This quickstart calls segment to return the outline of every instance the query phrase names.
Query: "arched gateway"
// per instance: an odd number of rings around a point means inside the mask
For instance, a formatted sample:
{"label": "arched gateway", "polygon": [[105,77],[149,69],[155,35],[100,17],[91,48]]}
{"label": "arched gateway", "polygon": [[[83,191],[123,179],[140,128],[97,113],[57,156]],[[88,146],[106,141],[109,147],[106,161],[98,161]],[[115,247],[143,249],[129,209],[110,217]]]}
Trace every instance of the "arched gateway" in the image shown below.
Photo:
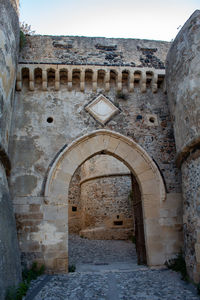
{"label": "arched gateway", "polygon": [[[165,189],[161,175],[157,167],[145,150],[129,138],[115,132],[107,130],[98,130],[84,136],[76,140],[62,151],[55,161],[48,175],[45,190],[45,202],[46,210],[51,212],[51,218],[46,217],[43,223],[44,230],[48,229],[51,233],[46,235],[45,250],[44,257],[47,267],[57,271],[67,271],[68,263],[68,222],[67,218],[68,204],[68,192],[70,181],[76,169],[89,158],[97,154],[108,154],[114,156],[128,166],[128,167],[134,175],[139,185],[141,196],[143,212],[144,231],[147,260],[147,265],[162,265],[165,261],[164,240],[164,232],[162,232],[162,227],[159,222],[160,214],[160,208],[166,196]],[[52,233],[53,231],[54,240],[52,240]],[[55,244],[55,239],[58,242]]]}

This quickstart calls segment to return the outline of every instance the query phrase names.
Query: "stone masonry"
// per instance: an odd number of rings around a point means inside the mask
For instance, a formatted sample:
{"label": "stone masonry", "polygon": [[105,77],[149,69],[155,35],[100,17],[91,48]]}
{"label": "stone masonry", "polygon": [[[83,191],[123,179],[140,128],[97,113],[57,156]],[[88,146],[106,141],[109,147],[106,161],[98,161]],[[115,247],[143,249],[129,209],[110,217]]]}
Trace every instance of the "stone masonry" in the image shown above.
{"label": "stone masonry", "polygon": [[68,210],[69,222],[69,234],[75,233],[87,238],[98,239],[126,239],[131,237],[134,233],[133,205],[131,195],[132,186],[131,181],[131,177],[129,169],[114,157],[106,155],[98,155],[86,161],[75,173],[70,183],[69,194],[69,205]]}
{"label": "stone masonry", "polygon": [[126,166],[112,156],[104,155],[100,155],[92,158],[84,163],[81,168],[81,196],[80,194],[82,205],[82,229],[79,234],[84,237],[96,239],[127,239],[134,235],[133,228],[134,224],[133,209],[133,204],[131,194],[132,188],[130,171]]}
{"label": "stone masonry", "polygon": [[195,282],[199,282],[200,278],[200,232],[199,213],[200,209],[199,205],[200,175],[200,159],[199,155],[200,135],[200,125],[199,121],[200,105],[200,76],[199,72],[200,54],[200,48],[199,44],[200,38],[200,11],[196,11],[185,24],[177,36],[168,54],[167,61],[167,83],[168,95],[171,111],[174,129],[177,153],[177,164],[181,167],[182,175],[182,188],[184,204],[184,213],[183,217],[184,231],[184,246],[186,261],[189,273]]}
{"label": "stone masonry", "polygon": [[21,278],[21,269],[18,244],[16,232],[16,228],[12,205],[12,198],[11,200],[8,184],[8,180],[11,167],[8,151],[8,147],[12,114],[14,103],[16,72],[18,57],[19,27],[17,11],[18,3],[14,1],[2,0],[0,3],[0,129],[1,127],[0,134],[0,299],[3,300],[5,295],[6,289],[10,286],[17,284]]}
{"label": "stone masonry", "polygon": [[[1,99],[0,168],[0,280],[1,300],[3,298],[7,287],[20,281],[20,270],[19,254],[11,198],[13,202],[20,250],[23,265],[29,266],[34,261],[45,265],[47,272],[59,273],[68,271],[68,231],[73,225],[68,226],[68,212],[72,204],[76,202],[81,192],[76,180],[81,180],[81,168],[97,155],[108,155],[117,159],[127,166],[135,181],[138,193],[133,194],[138,197],[135,205],[143,227],[136,235],[137,241],[143,233],[148,266],[161,266],[183,248],[190,277],[196,282],[200,282],[199,185],[199,85],[199,70],[200,12],[196,11],[183,27],[173,43],[132,39],[118,39],[54,36],[27,36],[27,43],[18,56],[19,29],[17,12],[18,2],[2,0],[0,4],[0,95]],[[86,196],[93,190],[89,185],[89,179],[81,184],[87,191]],[[92,208],[85,198],[80,207]],[[119,201],[121,211],[126,215],[126,205]],[[119,185],[112,177],[114,186]],[[120,217],[113,205],[112,210]],[[167,55],[166,74],[165,73],[165,62]],[[76,222],[75,232],[79,227]],[[111,197],[116,198],[114,191]],[[16,71],[18,57],[19,63]]]}

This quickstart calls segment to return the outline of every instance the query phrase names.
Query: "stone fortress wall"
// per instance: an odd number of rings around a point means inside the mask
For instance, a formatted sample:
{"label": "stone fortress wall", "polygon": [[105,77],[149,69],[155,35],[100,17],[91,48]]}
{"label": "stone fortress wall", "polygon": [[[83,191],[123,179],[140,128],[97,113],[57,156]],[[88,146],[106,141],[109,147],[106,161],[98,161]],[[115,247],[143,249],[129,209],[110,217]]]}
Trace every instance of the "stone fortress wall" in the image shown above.
{"label": "stone fortress wall", "polygon": [[16,228],[12,205],[12,201],[9,190],[8,182],[11,166],[8,151],[8,146],[10,135],[10,129],[14,102],[15,84],[18,55],[19,29],[17,10],[18,5],[15,1],[3,0],[0,3],[0,85],[0,165],[0,300],[4,299],[6,289],[11,286],[18,284],[21,278],[21,269],[18,244],[16,232]]}
{"label": "stone fortress wall", "polygon": [[[159,258],[159,262],[170,257],[172,253],[177,252],[181,242],[181,192],[179,172],[175,165],[175,144],[164,81],[165,74],[164,63],[170,44],[166,42],[147,41],[142,40],[70,37],[31,36],[21,54],[17,77],[17,88],[13,120],[10,154],[13,166],[11,175],[10,184],[16,217],[20,247],[22,252],[24,262],[29,263],[36,259],[40,263],[45,263],[50,270],[65,270],[67,259],[63,249],[68,241],[61,242],[60,236],[66,235],[65,221],[55,219],[55,213],[61,211],[60,219],[67,219],[68,205],[52,207],[45,194],[45,188],[49,172],[55,160],[65,147],[83,135],[101,129],[106,129],[130,138],[143,148],[154,161],[162,175],[167,193],[167,202],[163,203],[162,211],[160,215],[160,224],[169,240],[166,250],[162,250],[163,259]],[[83,53],[88,57],[86,61],[80,61]],[[120,61],[116,59],[118,52],[120,52]],[[162,248],[167,243],[163,241]],[[64,198],[68,197],[67,190]],[[51,237],[53,233],[54,242]]]}
{"label": "stone fortress wall", "polygon": [[183,222],[184,226],[184,249],[188,272],[195,282],[199,282],[200,278],[200,223],[199,219],[200,215],[200,153],[199,149],[200,143],[200,74],[199,70],[200,58],[200,48],[199,44],[200,38],[200,11],[198,10],[191,16],[175,39],[169,52],[167,59],[167,86],[176,143],[177,155],[177,165],[181,168],[182,178],[182,188],[184,204]]}
{"label": "stone fortress wall", "polygon": [[[0,27],[1,41],[0,80],[1,112],[0,118],[1,126],[0,142],[1,146],[1,191],[0,210],[1,218],[0,241],[1,266],[0,273],[0,287],[3,292],[0,299],[3,299],[6,287],[18,282],[20,278],[20,265],[14,218],[10,199],[13,200],[19,244],[22,256],[22,262],[29,266],[35,260],[40,264],[45,264],[48,272],[66,272],[68,265],[68,203],[69,184],[74,173],[78,179],[80,169],[87,160],[98,154],[109,154],[125,163],[133,174],[140,191],[143,215],[147,260],[148,265],[161,265],[178,251],[182,245],[182,228],[184,235],[184,247],[187,266],[190,276],[195,282],[199,282],[200,253],[199,248],[199,160],[199,73],[198,66],[199,60],[200,12],[196,11],[184,26],[170,48],[170,43],[158,41],[75,37],[32,36],[28,37],[26,47],[20,52],[18,69],[16,73],[19,33],[17,10],[17,2],[1,0],[0,15],[2,21]],[[182,177],[182,192],[181,189],[180,171],[176,166],[181,167]],[[168,50],[167,63],[167,71],[165,76],[165,61]],[[69,200],[75,201],[70,193]],[[13,90],[16,77],[16,91]],[[77,195],[81,194],[81,190],[77,190]]]}

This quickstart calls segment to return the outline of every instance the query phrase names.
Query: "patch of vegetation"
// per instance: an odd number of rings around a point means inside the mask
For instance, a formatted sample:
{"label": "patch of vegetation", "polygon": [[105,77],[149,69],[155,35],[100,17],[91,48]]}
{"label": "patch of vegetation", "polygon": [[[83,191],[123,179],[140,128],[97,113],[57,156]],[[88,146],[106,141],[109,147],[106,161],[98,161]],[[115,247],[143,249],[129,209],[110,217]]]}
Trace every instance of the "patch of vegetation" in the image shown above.
{"label": "patch of vegetation", "polygon": [[36,31],[32,30],[31,25],[28,24],[24,22],[20,22],[20,30],[26,35],[33,35],[36,33],[34,32]]}
{"label": "patch of vegetation", "polygon": [[28,23],[23,22],[21,23],[20,21],[20,50],[26,45],[27,41],[26,36],[29,35],[33,35],[36,33],[34,32],[36,31],[32,30],[31,25],[26,24]]}
{"label": "patch of vegetation", "polygon": [[37,264],[38,263],[34,262],[30,270],[26,269],[22,272],[22,277],[23,281],[20,283],[18,287],[12,287],[8,289],[7,294],[5,300],[22,300],[23,298],[26,294],[30,285],[30,283],[31,281],[36,279],[36,278],[44,273],[45,269],[44,265],[43,265],[39,268],[38,269]]}
{"label": "patch of vegetation", "polygon": [[131,236],[130,240],[131,240],[132,243],[136,244],[136,237],[135,236]]}
{"label": "patch of vegetation", "polygon": [[177,272],[180,272],[182,277],[181,279],[188,282],[189,281],[189,277],[187,273],[187,270],[185,260],[182,251],[179,253],[178,253],[176,257],[165,262],[165,264],[168,268],[173,270]]}
{"label": "patch of vegetation", "polygon": [[22,273],[22,277],[24,282],[25,281],[29,283],[32,281],[30,280],[35,280],[37,277],[42,275],[43,273],[44,275],[45,268],[43,264],[40,268],[38,268],[37,263],[38,262],[34,262],[32,265],[31,269],[25,269]]}
{"label": "patch of vegetation", "polygon": [[131,203],[133,200],[133,191],[131,189],[128,195],[128,199]]}
{"label": "patch of vegetation", "polygon": [[74,265],[69,265],[68,268],[68,272],[75,272],[76,268],[76,266]]}
{"label": "patch of vegetation", "polygon": [[26,37],[23,31],[21,29],[20,31],[20,51],[26,44]]}

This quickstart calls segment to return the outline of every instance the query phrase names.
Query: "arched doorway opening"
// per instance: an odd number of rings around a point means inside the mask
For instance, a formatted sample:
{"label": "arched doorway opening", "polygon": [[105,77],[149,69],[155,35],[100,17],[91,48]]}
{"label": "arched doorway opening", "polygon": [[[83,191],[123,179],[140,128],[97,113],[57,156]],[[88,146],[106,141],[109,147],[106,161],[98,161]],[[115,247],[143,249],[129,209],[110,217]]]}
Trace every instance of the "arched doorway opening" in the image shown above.
{"label": "arched doorway opening", "polygon": [[[68,194],[70,181],[76,169],[88,159],[98,154],[107,154],[115,157],[124,163],[132,173],[138,185],[138,189],[142,195],[140,196],[144,226],[144,236],[146,248],[147,265],[163,265],[165,261],[164,247],[162,237],[162,227],[159,222],[160,206],[161,202],[165,200],[165,188],[161,176],[157,167],[147,153],[137,144],[130,139],[118,133],[107,130],[98,130],[82,137],[78,139],[62,151],[55,161],[48,175],[45,191],[46,204],[50,210],[54,210],[55,214],[54,220],[45,220],[47,227],[49,222],[54,225],[54,228],[59,236],[59,243],[60,247],[56,251],[51,246],[51,241],[45,243],[47,246],[45,250],[44,257],[47,267],[51,268],[52,263],[56,271],[67,271],[68,265],[68,222],[67,218],[68,206]],[[58,213],[62,211],[62,216]],[[64,211],[66,212],[64,217]]]}
{"label": "arched doorway opening", "polygon": [[134,176],[127,167],[120,161],[112,156],[104,154],[98,154],[89,159],[85,162],[77,169],[72,177],[69,188],[68,203],[68,234],[69,266],[81,271],[87,269],[87,262],[89,262],[88,269],[93,265],[108,265],[110,269],[112,264],[114,269],[116,263],[124,263],[124,267],[136,264],[146,264],[146,252],[144,234],[141,195],[137,181]]}

